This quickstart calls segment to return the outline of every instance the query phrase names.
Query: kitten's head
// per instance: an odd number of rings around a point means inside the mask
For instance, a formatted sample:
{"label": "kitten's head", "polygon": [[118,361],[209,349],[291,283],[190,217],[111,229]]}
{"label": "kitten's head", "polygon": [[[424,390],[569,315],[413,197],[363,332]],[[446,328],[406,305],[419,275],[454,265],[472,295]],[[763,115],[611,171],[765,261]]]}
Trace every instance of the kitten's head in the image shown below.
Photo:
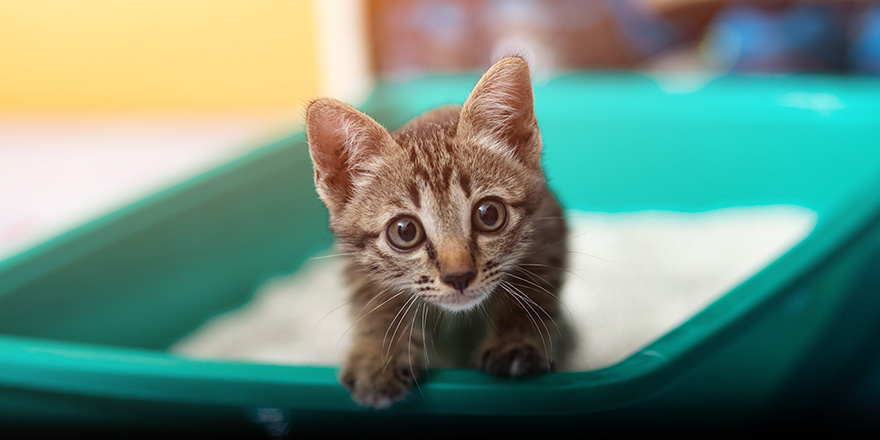
{"label": "kitten's head", "polygon": [[331,226],[343,250],[352,253],[354,265],[365,279],[394,291],[407,291],[451,311],[472,308],[492,293],[504,276],[529,250],[534,229],[532,215],[539,204],[546,184],[541,166],[541,138],[535,117],[529,69],[523,59],[511,57],[500,60],[482,77],[462,107],[450,106],[437,108],[413,120],[392,133],[367,116],[337,100],[321,99],[313,102],[307,110],[307,132],[318,193],[331,213]]}

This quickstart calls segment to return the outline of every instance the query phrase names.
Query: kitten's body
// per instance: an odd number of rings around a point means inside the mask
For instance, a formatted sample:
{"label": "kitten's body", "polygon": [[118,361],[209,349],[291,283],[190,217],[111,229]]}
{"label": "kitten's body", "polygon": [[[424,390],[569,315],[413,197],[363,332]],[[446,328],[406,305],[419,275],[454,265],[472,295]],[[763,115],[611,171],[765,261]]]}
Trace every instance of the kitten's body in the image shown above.
{"label": "kitten's body", "polygon": [[356,333],[340,378],[359,404],[383,408],[405,396],[425,365],[425,335],[434,331],[427,321],[438,314],[473,313],[490,321],[488,334],[473,357],[473,364],[494,375],[513,376],[550,370],[554,358],[552,342],[565,257],[565,224],[560,206],[547,187],[540,163],[541,140],[534,114],[528,69],[520,58],[504,58],[488,71],[462,107],[446,106],[430,111],[391,133],[352,108],[332,100],[316,100],[309,108],[307,126],[318,191],[331,213],[331,226],[344,253],[348,254]]}

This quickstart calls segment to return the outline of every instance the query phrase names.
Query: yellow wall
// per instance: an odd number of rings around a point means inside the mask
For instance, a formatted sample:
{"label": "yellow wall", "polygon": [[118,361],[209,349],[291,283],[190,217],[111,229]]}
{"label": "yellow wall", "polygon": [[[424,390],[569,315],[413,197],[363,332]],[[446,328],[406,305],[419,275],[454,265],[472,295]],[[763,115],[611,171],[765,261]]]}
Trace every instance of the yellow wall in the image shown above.
{"label": "yellow wall", "polygon": [[314,11],[311,0],[0,0],[0,109],[97,110],[138,109],[215,109],[291,107],[313,97],[318,91]]}

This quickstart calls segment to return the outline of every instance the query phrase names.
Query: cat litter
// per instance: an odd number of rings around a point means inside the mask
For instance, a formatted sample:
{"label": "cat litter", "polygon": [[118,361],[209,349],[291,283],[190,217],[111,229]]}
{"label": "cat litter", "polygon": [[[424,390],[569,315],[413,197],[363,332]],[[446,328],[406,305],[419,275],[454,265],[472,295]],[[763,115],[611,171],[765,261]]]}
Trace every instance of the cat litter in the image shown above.
{"label": "cat litter", "polygon": [[[816,212],[793,205],[724,208],[705,212],[644,211],[623,213],[568,212],[570,250],[568,272],[561,294],[562,306],[559,319],[568,320],[573,330],[573,349],[560,370],[579,371],[598,369],[619,362],[687,320],[723,294],[761,270],[807,236],[816,224]],[[270,279],[258,289],[249,304],[214,317],[170,347],[170,351],[192,357],[242,360],[259,363],[307,365],[339,365],[346,353],[352,331],[347,289],[342,276],[343,260],[330,254],[309,259],[296,273]]]}

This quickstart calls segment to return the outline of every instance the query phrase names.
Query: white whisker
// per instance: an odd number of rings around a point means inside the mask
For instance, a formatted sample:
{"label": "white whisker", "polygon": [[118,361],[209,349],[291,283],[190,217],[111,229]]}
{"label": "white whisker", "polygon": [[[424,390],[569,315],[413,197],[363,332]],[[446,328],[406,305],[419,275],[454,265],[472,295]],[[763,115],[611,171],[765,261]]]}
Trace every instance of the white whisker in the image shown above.
{"label": "white whisker", "polygon": [[344,336],[362,320],[372,313],[380,308],[386,304],[390,301],[399,296],[405,292],[405,290],[400,290],[395,294],[378,305],[365,314],[363,312],[370,303],[377,298],[378,298],[390,289],[386,289],[376,295],[368,301],[359,313],[357,319],[345,330],[337,341],[336,345],[341,341]]}
{"label": "white whisker", "polygon": [[332,309],[325,314],[318,320],[314,324],[308,331],[305,336],[308,337],[320,323],[330,315],[341,308],[349,305],[355,301],[355,299],[350,299],[352,300],[347,301],[340,305]]}
{"label": "white whisker", "polygon": [[611,260],[591,254],[579,251],[575,251],[569,249],[565,251],[568,253],[576,254],[592,258],[611,264],[619,264],[615,261]]}
{"label": "white whisker", "polygon": [[341,256],[345,256],[356,255],[356,253],[354,252],[349,252],[345,253],[341,253],[324,255],[315,256],[308,259],[309,261],[316,260],[320,260],[339,257]]}
{"label": "white whisker", "polygon": [[537,267],[556,270],[563,271],[567,273],[577,277],[582,281],[587,281],[576,272],[576,271],[562,267],[559,267],[546,264],[534,263],[519,263],[519,266],[526,267],[524,266],[533,267]]}
{"label": "white whisker", "polygon": [[[411,308],[416,302],[418,299],[418,295],[414,295],[407,299],[407,300],[401,308],[402,312],[405,306],[407,308],[403,313],[389,341],[387,350],[385,354],[386,358],[386,368],[390,360],[390,354],[392,346],[394,342],[395,337],[403,321]],[[387,338],[388,332],[393,324],[397,317],[397,316],[393,319],[386,333],[381,346],[385,346],[385,339]],[[400,310],[397,314],[400,315]]]}
{"label": "white whisker", "polygon": [[[539,285],[535,282],[518,276],[511,273],[507,273],[508,276],[512,277],[527,283],[532,286],[538,289],[552,297],[558,299],[557,295],[553,293],[544,287]],[[519,269],[522,270],[524,269]]]}
{"label": "white whisker", "polygon": [[[540,338],[548,359],[550,359],[550,351],[549,349],[543,333],[538,326],[535,318],[531,314],[536,313],[533,309],[530,311],[526,304],[520,298],[522,296],[510,288],[514,287],[508,283],[504,282],[502,285],[504,288],[519,305],[524,312],[538,334]],[[548,338],[549,336],[549,328],[548,331]]]}
{"label": "white whisker", "polygon": [[[542,307],[522,291],[518,289],[517,285],[511,282],[507,282],[509,286],[514,289],[520,294],[521,298],[529,303],[533,306],[532,309],[535,307],[543,313],[547,317],[560,333],[563,331],[561,329],[550,314]],[[548,330],[545,323],[545,329],[547,329],[549,335],[549,328]],[[544,322],[542,317],[542,323]]]}
{"label": "white whisker", "polygon": [[[574,322],[574,316],[571,310],[567,304],[561,299],[558,293],[554,294],[550,292],[545,289],[544,291],[549,295],[558,301],[567,311],[570,319]],[[515,269],[520,271],[525,274],[530,276],[534,276],[539,278],[552,287],[552,283],[551,283],[542,277],[531,271],[522,267],[517,266]],[[509,275],[521,279],[512,274],[508,274]],[[584,280],[584,283],[591,284],[585,280]],[[521,287],[527,287],[526,285]]]}
{"label": "white whisker", "polygon": [[[410,371],[414,382],[419,392],[426,404],[431,405],[424,393],[419,383],[418,376],[415,371],[412,360],[412,338],[419,309],[423,307],[426,309],[428,304],[420,301],[414,312],[412,320],[411,319],[408,352]],[[422,344],[424,347],[424,335],[422,335]]]}
{"label": "white whisker", "polygon": [[566,242],[570,242],[575,239],[590,233],[594,230],[600,226],[596,225],[591,228],[576,235],[572,237],[566,235],[565,239],[558,241],[549,243],[542,246],[533,250],[533,253],[538,253],[538,252],[547,248],[553,246]]}
{"label": "white whisker", "polygon": [[427,317],[428,304],[425,302],[422,312],[421,327],[423,343],[422,344],[424,353],[425,363],[426,368],[430,363],[427,346],[427,338],[428,336],[425,331],[425,324]]}

